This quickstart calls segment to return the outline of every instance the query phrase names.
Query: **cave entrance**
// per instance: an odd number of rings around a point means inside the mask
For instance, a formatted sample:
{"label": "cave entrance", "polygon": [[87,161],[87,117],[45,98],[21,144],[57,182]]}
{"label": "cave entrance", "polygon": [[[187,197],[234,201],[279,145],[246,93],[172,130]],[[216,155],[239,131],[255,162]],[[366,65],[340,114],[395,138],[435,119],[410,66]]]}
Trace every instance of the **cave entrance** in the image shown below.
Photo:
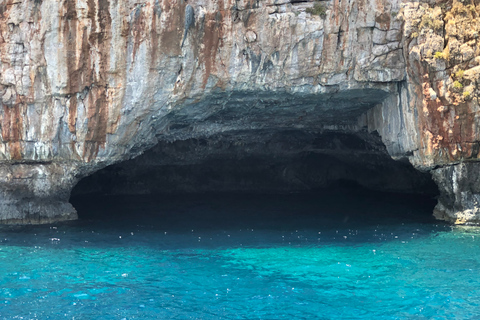
{"label": "cave entrance", "polygon": [[[224,133],[204,138],[195,138],[172,142],[164,141],[137,158],[105,168],[79,182],[72,192],[72,202],[78,210],[80,218],[104,215],[105,218],[124,214],[154,211],[169,212],[174,207],[183,207],[184,211],[199,204],[223,208],[230,203],[237,208],[242,208],[242,204],[248,203],[258,208],[270,203],[271,207],[264,212],[280,212],[279,208],[298,206],[312,209],[324,207],[335,216],[344,219],[353,215],[356,202],[360,211],[375,211],[381,204],[387,211],[396,212],[392,203],[399,207],[406,203],[417,205],[419,214],[431,215],[435,202],[433,198],[438,191],[429,174],[417,171],[406,161],[395,161],[391,159],[378,135],[365,132],[344,132],[328,131],[316,132],[296,130],[277,131],[235,132]],[[245,217],[249,209],[244,206],[237,218]],[[235,216],[234,210],[230,210],[231,219]]]}

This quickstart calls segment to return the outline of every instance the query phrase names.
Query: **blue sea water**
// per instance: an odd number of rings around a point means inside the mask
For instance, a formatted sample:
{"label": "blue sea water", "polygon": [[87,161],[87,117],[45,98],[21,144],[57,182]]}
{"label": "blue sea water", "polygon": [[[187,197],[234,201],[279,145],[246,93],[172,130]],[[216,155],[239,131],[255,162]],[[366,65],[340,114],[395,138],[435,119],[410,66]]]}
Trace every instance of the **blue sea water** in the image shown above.
{"label": "blue sea water", "polygon": [[4,226],[0,228],[0,319],[471,319],[480,318],[480,229],[448,226],[431,219],[432,201],[417,197],[325,192],[317,195],[214,195],[146,197],[79,198],[75,203],[82,217],[79,221],[41,226]]}

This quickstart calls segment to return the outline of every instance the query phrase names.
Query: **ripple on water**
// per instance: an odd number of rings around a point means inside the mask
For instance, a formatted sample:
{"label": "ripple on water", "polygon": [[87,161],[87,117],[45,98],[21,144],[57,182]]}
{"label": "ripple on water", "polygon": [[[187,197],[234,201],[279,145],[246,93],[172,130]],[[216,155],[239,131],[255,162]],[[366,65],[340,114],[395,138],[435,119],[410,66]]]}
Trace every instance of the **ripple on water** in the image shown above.
{"label": "ripple on water", "polygon": [[[52,226],[23,227],[2,227],[0,234],[0,319],[283,319],[469,319],[479,316],[480,286],[480,231],[476,228],[449,227],[437,224],[421,215],[414,217],[415,206],[379,204],[359,210],[375,216],[375,220],[355,213],[359,208],[331,207],[315,198],[269,198],[248,200],[237,198],[184,201],[164,207],[156,200],[142,199],[122,211],[123,203],[117,199],[109,204],[118,215],[118,219],[97,218]],[[144,213],[132,220],[126,213],[133,208]],[[349,214],[348,222],[340,213]]]}

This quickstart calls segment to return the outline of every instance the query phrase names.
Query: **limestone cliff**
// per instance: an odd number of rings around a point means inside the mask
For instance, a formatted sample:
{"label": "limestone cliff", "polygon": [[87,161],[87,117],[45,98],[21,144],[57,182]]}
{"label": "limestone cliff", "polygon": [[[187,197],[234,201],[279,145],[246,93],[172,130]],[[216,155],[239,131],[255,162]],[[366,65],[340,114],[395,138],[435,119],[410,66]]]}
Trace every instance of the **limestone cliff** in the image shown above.
{"label": "limestone cliff", "polygon": [[[137,156],[158,143],[247,131],[252,133],[290,130],[355,133],[367,130],[379,132],[392,157],[409,159],[419,170],[434,170],[434,176],[443,175],[437,168],[475,159],[479,148],[475,116],[478,105],[476,91],[478,45],[476,34],[458,35],[467,23],[478,26],[475,3],[464,3],[471,11],[459,13],[454,4],[416,3],[397,0],[311,1],[281,0],[158,0],[141,1],[75,0],[3,0],[0,4],[0,156],[2,176],[0,183],[0,219],[6,222],[44,222],[74,218],[76,214],[68,199],[70,191],[79,179],[107,165]],[[445,211],[444,217],[454,217],[457,211]],[[431,17],[432,23],[422,21],[425,16]],[[465,44],[469,47],[468,54],[463,54]],[[449,47],[449,60],[444,51]]]}
{"label": "limestone cliff", "polygon": [[[431,171],[441,193],[435,212],[437,218],[457,223],[480,223],[479,199],[477,177],[473,173],[477,171],[480,146],[480,130],[478,118],[479,109],[480,45],[479,39],[480,25],[480,3],[476,1],[454,1],[424,2],[426,3],[408,2],[404,3],[400,14],[404,22],[404,53],[406,57],[407,80],[396,101],[386,101],[381,105],[369,111],[372,127],[378,128],[392,156],[397,157],[407,156],[412,164],[419,169]],[[392,129],[384,125],[393,118],[398,118],[402,121]]]}

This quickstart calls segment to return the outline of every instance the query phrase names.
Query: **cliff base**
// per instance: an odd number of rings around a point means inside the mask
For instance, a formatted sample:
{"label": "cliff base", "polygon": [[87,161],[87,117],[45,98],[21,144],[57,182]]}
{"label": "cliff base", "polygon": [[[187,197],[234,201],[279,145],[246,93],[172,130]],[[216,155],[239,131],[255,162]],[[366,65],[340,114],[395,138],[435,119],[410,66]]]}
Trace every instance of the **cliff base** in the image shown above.
{"label": "cliff base", "polygon": [[432,170],[432,177],[439,187],[440,195],[437,205],[434,210],[434,215],[437,219],[444,220],[451,223],[458,224],[480,225],[480,163],[471,162],[447,166]]}
{"label": "cliff base", "polygon": [[72,164],[56,163],[24,163],[0,166],[0,224],[38,224],[77,219],[77,212],[69,202],[70,191],[76,183],[75,172],[75,168]]}

